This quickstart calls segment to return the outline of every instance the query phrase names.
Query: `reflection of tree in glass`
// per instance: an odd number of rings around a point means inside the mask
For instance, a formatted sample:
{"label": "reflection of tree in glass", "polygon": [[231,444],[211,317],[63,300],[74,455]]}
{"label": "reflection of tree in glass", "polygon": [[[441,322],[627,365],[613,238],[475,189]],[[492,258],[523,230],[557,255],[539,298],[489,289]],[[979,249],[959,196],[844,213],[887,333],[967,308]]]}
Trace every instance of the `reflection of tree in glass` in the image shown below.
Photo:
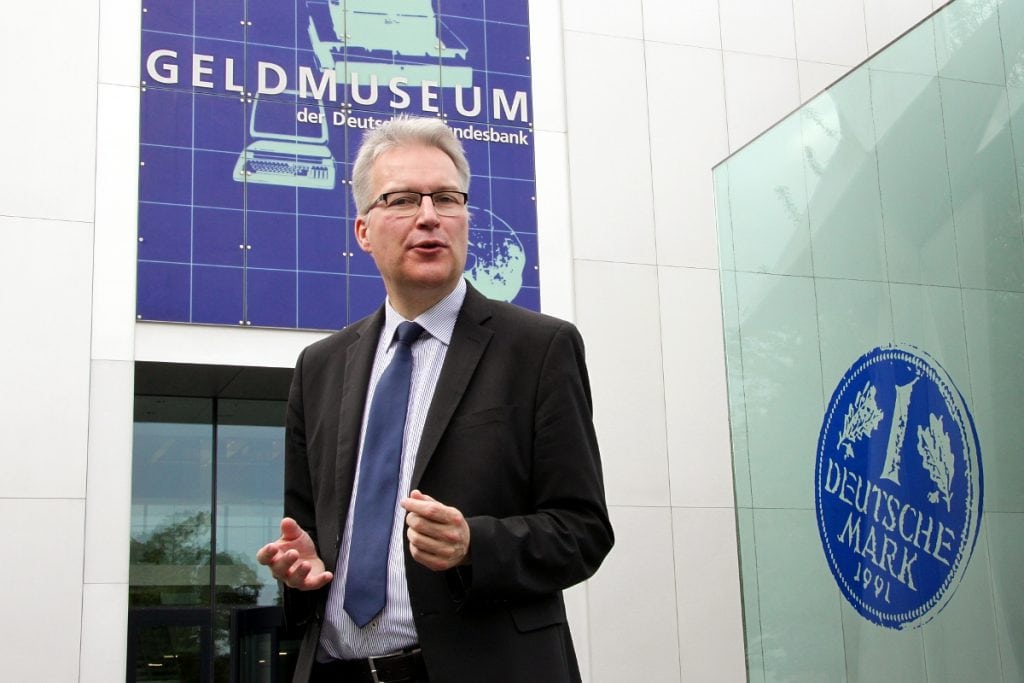
{"label": "reflection of tree in glass", "polygon": [[210,514],[204,511],[178,513],[170,522],[153,530],[145,540],[131,538],[130,553],[130,605],[135,606],[193,606],[209,604],[210,550]]}
{"label": "reflection of tree in glass", "polygon": [[[188,604],[208,604],[210,576],[210,514],[207,510],[176,515],[173,521],[154,530],[144,542],[133,538],[130,545],[131,582],[135,595],[143,601],[133,601],[132,605]],[[223,578],[230,577],[235,595],[223,598],[226,604],[255,604],[262,584],[253,565],[241,554],[221,551],[214,556],[214,568],[231,567],[228,571],[220,572],[218,583],[223,583]],[[185,585],[193,588],[187,592],[194,594],[195,600],[181,600],[181,590]]]}
{"label": "reflection of tree in glass", "polygon": [[[229,609],[257,605],[261,584],[255,568],[239,553],[220,552],[211,555],[211,517],[208,511],[178,513],[169,523],[156,528],[144,541],[132,537],[130,547],[130,606],[134,608],[196,608],[210,605],[212,575],[218,576],[217,606]],[[138,680],[198,680],[201,631],[199,627],[166,625],[143,629],[140,635],[139,657],[135,664]],[[229,642],[229,619],[218,618],[204,620],[208,625],[212,620],[214,641],[219,644]],[[228,662],[218,655],[216,669],[226,674]]]}

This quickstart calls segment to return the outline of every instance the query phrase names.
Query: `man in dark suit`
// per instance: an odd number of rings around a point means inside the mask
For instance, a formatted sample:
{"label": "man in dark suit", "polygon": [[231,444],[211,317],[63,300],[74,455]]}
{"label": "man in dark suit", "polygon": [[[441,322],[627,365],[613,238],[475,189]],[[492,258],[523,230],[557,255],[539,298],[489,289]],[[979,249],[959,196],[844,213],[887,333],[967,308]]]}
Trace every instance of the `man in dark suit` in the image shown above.
{"label": "man in dark suit", "polygon": [[[257,556],[285,586],[286,617],[306,626],[295,681],[430,681],[434,683],[554,683],[580,680],[561,591],[593,575],[612,545],[582,341],[572,324],[484,298],[462,278],[467,253],[469,169],[459,140],[437,119],[397,118],[367,135],[353,169],[353,192],[358,211],[354,233],[361,248],[372,256],[384,280],[388,299],[376,313],[305,349],[298,359],[289,398],[286,444],[285,511],[280,538],[261,549]],[[377,386],[389,387],[380,396],[392,396],[389,363],[400,356],[402,343],[412,350],[408,399],[399,399],[407,416],[396,448],[397,491],[393,498],[370,493],[369,473],[378,459],[374,424]],[[370,514],[359,506],[387,500],[386,566],[368,581],[358,579]],[[379,580],[382,598],[362,617],[353,606]],[[418,323],[410,342],[393,340],[410,322]]]}

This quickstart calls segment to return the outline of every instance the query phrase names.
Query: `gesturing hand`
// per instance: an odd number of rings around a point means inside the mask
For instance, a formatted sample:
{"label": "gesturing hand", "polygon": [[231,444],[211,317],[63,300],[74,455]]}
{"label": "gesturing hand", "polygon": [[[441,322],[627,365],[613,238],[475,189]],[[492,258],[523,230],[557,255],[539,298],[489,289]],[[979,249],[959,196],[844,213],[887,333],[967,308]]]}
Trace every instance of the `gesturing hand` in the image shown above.
{"label": "gesturing hand", "polygon": [[258,562],[269,567],[273,576],[290,587],[301,590],[314,590],[322,587],[332,580],[333,574],[325,569],[325,565],[317,554],[312,538],[293,519],[286,517],[280,523],[281,537],[261,548],[255,556]]}
{"label": "gesturing hand", "polygon": [[400,504],[407,512],[406,521],[411,554],[414,560],[432,570],[441,571],[469,562],[470,530],[465,518],[458,509],[445,505],[415,489]]}

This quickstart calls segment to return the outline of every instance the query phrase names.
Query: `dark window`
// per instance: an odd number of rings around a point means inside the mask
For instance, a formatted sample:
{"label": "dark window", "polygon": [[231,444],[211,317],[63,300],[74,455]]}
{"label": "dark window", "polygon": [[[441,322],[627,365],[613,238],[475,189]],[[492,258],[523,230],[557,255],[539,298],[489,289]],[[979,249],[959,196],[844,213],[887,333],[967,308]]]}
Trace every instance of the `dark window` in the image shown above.
{"label": "dark window", "polygon": [[276,681],[289,679],[298,643],[283,630],[278,584],[255,560],[256,549],[277,536],[282,509],[284,413],[290,369],[137,363],[136,378],[129,591],[128,681]]}

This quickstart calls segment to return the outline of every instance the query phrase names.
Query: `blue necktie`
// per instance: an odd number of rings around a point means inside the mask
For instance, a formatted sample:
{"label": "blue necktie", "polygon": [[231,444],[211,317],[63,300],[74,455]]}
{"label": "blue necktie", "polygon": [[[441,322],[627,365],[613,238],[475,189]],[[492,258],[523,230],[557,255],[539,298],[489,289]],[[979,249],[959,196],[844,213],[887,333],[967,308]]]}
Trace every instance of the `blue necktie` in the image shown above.
{"label": "blue necktie", "polygon": [[404,431],[409,398],[412,364],[411,344],[422,334],[423,328],[419,324],[407,321],[400,324],[396,332],[397,342],[392,359],[377,383],[366,425],[360,464],[345,590],[344,609],[361,629],[382,611],[386,603],[389,548],[396,508]]}

